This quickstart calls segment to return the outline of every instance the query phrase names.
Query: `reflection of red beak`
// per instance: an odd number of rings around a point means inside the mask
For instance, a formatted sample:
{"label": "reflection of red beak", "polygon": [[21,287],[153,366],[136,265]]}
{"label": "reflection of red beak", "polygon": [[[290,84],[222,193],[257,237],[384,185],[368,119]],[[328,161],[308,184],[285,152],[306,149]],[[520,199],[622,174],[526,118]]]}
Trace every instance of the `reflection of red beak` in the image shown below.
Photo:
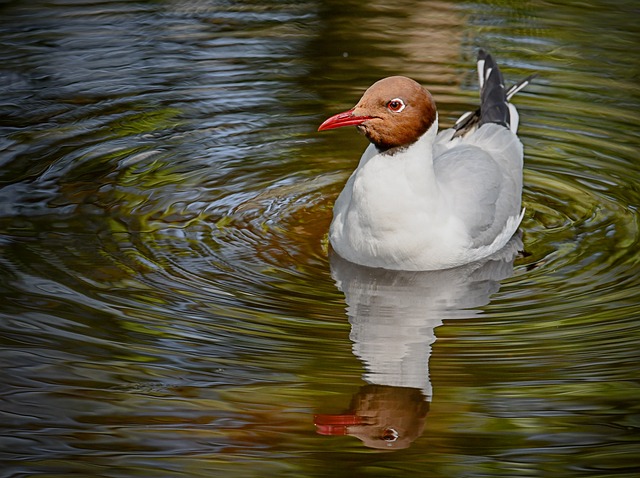
{"label": "reflection of red beak", "polygon": [[372,118],[368,116],[355,116],[353,113],[354,109],[353,109],[335,115],[331,117],[326,120],[319,126],[318,131],[320,131],[342,127],[347,126],[356,126]]}
{"label": "reflection of red beak", "polygon": [[361,417],[352,414],[338,415],[319,414],[314,416],[314,423],[317,428],[317,433],[321,435],[346,435],[348,432],[348,426],[359,425],[363,423]]}

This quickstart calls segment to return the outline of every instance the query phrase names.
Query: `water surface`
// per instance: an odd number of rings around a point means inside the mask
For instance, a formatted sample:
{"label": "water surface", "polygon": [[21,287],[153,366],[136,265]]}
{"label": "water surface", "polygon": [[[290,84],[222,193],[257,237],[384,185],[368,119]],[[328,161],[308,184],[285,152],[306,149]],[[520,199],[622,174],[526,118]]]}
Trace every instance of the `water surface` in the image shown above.
{"label": "water surface", "polygon": [[[636,476],[639,465],[640,251],[639,75],[637,2],[550,3],[367,2],[296,2],[206,1],[104,2],[4,2],[0,7],[0,315],[2,476],[415,476]],[[411,76],[429,88],[438,104],[441,125],[448,126],[477,103],[474,57],[479,46],[495,54],[509,83],[538,71],[536,82],[517,97],[526,157],[523,234],[524,255],[508,252],[480,266],[441,273],[386,273],[347,265],[327,251],[326,238],[332,204],[366,144],[353,130],[315,133],[322,119],[352,106],[371,82],[396,73]]]}

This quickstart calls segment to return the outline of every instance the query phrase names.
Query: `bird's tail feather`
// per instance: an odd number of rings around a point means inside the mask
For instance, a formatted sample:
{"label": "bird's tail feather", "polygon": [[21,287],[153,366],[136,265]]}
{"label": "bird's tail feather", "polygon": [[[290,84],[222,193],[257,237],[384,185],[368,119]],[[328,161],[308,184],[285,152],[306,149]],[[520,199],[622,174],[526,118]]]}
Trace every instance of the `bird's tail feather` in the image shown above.
{"label": "bird's tail feather", "polygon": [[527,86],[536,75],[532,75],[512,86],[507,90],[504,85],[504,81],[498,66],[491,55],[480,49],[477,63],[480,91],[480,108],[474,112],[468,112],[461,116],[453,127],[456,131],[453,137],[463,136],[468,133],[487,123],[494,123],[502,125],[516,132],[518,125],[518,114],[516,108],[509,101],[515,94]]}

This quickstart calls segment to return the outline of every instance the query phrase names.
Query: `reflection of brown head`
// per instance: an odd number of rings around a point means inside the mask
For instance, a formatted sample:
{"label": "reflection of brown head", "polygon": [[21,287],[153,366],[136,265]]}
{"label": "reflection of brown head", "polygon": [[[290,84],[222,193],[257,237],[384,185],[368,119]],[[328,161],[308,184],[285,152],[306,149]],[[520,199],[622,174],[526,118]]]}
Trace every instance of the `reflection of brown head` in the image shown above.
{"label": "reflection of brown head", "polygon": [[318,415],[314,416],[318,434],[328,435],[350,435],[359,438],[366,446],[377,449],[392,450],[407,448],[417,438],[422,434],[425,425],[425,421],[429,408],[429,404],[420,390],[412,388],[384,386],[378,385],[368,385],[361,388],[359,392],[354,395],[348,413],[341,415]]}

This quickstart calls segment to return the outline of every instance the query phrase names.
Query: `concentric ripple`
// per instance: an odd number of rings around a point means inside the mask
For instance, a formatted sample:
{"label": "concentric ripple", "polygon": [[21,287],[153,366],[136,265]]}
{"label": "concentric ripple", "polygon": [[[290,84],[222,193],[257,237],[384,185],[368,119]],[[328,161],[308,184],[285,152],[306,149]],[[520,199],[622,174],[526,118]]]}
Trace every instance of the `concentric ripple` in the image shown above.
{"label": "concentric ripple", "polygon": [[[541,6],[444,2],[349,2],[342,4],[304,2],[175,2],[14,2],[2,7],[0,89],[0,356],[3,361],[1,436],[8,476],[43,473],[118,476],[294,476],[417,476],[429,469],[435,476],[629,476],[637,460],[640,218],[637,57],[627,54],[638,35],[625,1],[612,10],[608,4]],[[538,71],[536,81],[516,97],[526,158],[522,255],[441,274],[394,274],[346,266],[330,256],[326,239],[332,205],[366,143],[353,131],[315,133],[321,120],[352,105],[368,85],[383,76],[405,73],[429,87],[437,101],[442,127],[478,103],[473,58],[478,46],[489,47],[498,59],[508,83]],[[403,452],[376,454],[348,434],[390,450],[394,442]],[[350,429],[365,414],[376,427]]]}

